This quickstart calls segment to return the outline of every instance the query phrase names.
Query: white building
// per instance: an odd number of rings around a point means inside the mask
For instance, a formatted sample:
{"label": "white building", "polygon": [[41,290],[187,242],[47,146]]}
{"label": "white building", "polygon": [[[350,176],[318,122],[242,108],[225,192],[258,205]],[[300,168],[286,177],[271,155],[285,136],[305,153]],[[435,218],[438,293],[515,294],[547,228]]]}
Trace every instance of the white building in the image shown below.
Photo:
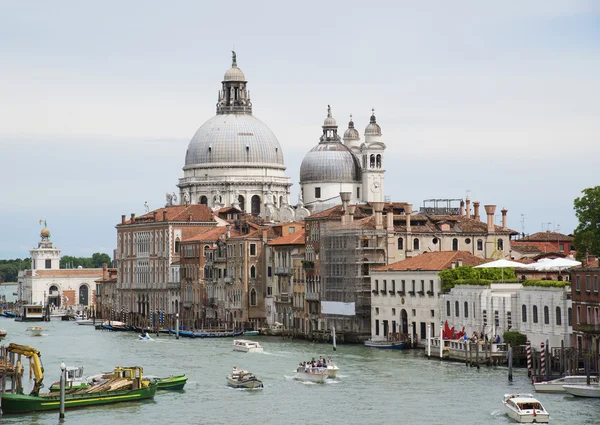
{"label": "white building", "polygon": [[532,346],[540,347],[540,343],[548,341],[550,347],[560,347],[563,340],[565,347],[571,347],[572,323],[572,303],[570,295],[571,289],[569,284],[562,288],[556,287],[546,287],[528,286],[520,288],[512,298],[512,308],[514,312],[513,330],[524,333],[531,342]]}
{"label": "white building", "polygon": [[[290,221],[302,219],[289,204],[289,197],[291,181],[284,173],[285,169],[283,153],[279,142],[269,127],[252,115],[252,106],[245,76],[241,69],[237,67],[236,56],[233,51],[232,66],[225,74],[218,96],[216,115],[201,126],[191,140],[187,149],[183,177],[179,181],[180,203],[206,204],[215,210],[224,207],[232,206],[243,211],[257,216],[268,217],[275,220]],[[167,195],[167,204],[177,202]]]}
{"label": "white building", "polygon": [[384,340],[392,333],[412,334],[418,343],[424,344],[427,336],[427,327],[433,328],[432,336],[439,336],[441,283],[438,273],[443,270],[464,265],[478,265],[484,260],[464,251],[441,251],[424,253],[415,257],[377,268],[371,270],[371,335],[374,340]]}
{"label": "white building", "polygon": [[30,250],[32,261],[32,269],[19,272],[18,281],[18,299],[27,304],[50,305],[63,308],[69,307],[92,308],[96,305],[95,292],[96,285],[95,280],[102,278],[102,268],[86,269],[81,268],[75,269],[60,269],[61,250],[55,247],[50,240],[50,231],[46,227],[40,232],[41,240],[36,248]]}
{"label": "white building", "polygon": [[381,140],[382,133],[373,113],[365,130],[365,142],[361,144],[359,133],[354,127],[354,123],[351,118],[348,128],[344,134],[343,139],[338,135],[338,128],[336,120],[332,116],[331,109],[328,105],[328,113],[322,127],[323,133],[318,144],[306,154],[302,162],[300,170],[300,181],[302,198],[306,207],[311,209],[313,213],[341,204],[340,192],[350,192],[352,200],[367,202],[384,202],[384,151],[386,146]]}

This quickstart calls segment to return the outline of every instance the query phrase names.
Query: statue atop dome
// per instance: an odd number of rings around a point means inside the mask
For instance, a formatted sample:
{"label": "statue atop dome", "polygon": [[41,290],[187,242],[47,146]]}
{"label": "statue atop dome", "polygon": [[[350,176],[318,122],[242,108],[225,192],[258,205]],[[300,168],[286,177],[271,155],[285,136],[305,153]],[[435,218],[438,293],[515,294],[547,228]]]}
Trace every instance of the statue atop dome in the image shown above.
{"label": "statue atop dome", "polygon": [[232,67],[237,67],[236,55],[235,51],[232,50]]}

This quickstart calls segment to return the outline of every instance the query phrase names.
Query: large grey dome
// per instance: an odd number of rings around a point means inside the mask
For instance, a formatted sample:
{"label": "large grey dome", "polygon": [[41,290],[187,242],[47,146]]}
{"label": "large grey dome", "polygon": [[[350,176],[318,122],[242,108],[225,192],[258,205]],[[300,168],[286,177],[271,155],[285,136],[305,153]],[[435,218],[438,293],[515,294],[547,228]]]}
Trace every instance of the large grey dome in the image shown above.
{"label": "large grey dome", "polygon": [[338,142],[331,143],[320,143],[311,150],[308,153],[303,160],[300,169],[300,183],[313,182],[311,181],[324,182],[329,182],[352,183],[361,181],[361,168],[359,162],[349,149],[344,145]]}
{"label": "large grey dome", "polygon": [[250,114],[218,114],[202,125],[191,140],[187,150],[185,163],[186,167],[196,165],[226,164],[230,166],[262,165],[273,168],[285,168],[282,149],[275,135],[264,123]]}

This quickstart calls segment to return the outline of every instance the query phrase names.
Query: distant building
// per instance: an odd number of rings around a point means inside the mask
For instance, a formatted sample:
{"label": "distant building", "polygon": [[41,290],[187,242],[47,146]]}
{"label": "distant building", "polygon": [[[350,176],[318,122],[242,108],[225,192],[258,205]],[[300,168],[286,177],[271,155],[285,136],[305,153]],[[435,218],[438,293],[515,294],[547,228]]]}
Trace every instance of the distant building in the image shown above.
{"label": "distant building", "polygon": [[[117,268],[108,268],[107,264],[103,264],[102,273],[102,277],[96,280],[96,316],[106,320],[114,319],[115,320],[121,320],[114,317],[111,317],[111,307],[114,306],[118,298],[116,290],[117,278]],[[113,310],[112,314],[114,316],[115,312]]]}
{"label": "distant building", "polygon": [[18,272],[18,297],[21,303],[30,304],[49,305],[58,308],[65,308],[72,307],[84,309],[94,309],[96,304],[96,280],[102,277],[102,269],[60,269],[61,250],[55,247],[50,240],[50,231],[45,226],[40,233],[41,239],[37,248],[30,250],[32,261],[32,269]]}
{"label": "distant building", "polygon": [[573,333],[573,346],[579,349],[592,351],[598,354],[600,347],[600,294],[599,290],[600,268],[597,259],[589,264],[582,268],[575,268],[571,270],[572,298],[573,309],[572,313]]}
{"label": "distant building", "polygon": [[[539,232],[525,236],[520,239],[518,239],[519,245],[524,244],[530,244],[539,248],[544,253],[550,250],[550,246],[555,247],[552,251],[563,254],[566,256],[574,256],[576,252],[573,245],[574,237],[557,232],[546,231],[544,232]],[[544,243],[546,244],[539,244]]]}

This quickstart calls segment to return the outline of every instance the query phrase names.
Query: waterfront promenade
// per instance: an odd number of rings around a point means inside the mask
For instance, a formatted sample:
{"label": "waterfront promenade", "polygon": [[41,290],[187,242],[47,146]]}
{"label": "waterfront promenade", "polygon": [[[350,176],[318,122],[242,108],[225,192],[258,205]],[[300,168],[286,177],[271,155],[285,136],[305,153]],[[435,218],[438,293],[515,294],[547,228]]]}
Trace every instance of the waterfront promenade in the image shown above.
{"label": "waterfront promenade", "polygon": [[[513,384],[508,384],[506,367],[470,368],[458,363],[427,360],[421,350],[402,351],[369,349],[358,345],[339,345],[335,353],[330,345],[271,337],[252,337],[264,345],[265,353],[248,354],[231,351],[232,338],[204,339],[179,339],[162,335],[154,341],[139,341],[135,333],[99,332],[88,326],[78,326],[70,322],[53,321],[41,324],[46,328],[44,337],[32,337],[26,334],[27,324],[0,318],[0,326],[10,331],[6,343],[15,342],[34,346],[41,351],[44,365],[46,387],[58,379],[60,362],[84,366],[86,375],[112,369],[116,365],[141,365],[146,374],[161,375],[185,373],[189,379],[184,391],[159,393],[153,401],[67,411],[65,424],[94,423],[100,425],[131,423],[157,424],[170,423],[211,424],[230,424],[242,418],[244,423],[277,424],[506,424],[513,423],[504,413],[501,401],[504,392],[534,392],[524,369],[515,369]],[[552,424],[600,424],[600,413],[595,400],[578,400],[566,395],[537,394],[550,413]],[[302,383],[292,379],[297,362],[319,356],[333,356],[340,369],[339,378],[323,385]],[[263,391],[244,391],[227,388],[224,377],[234,365],[250,370],[265,383]],[[58,412],[2,417],[2,424],[57,424]]]}

